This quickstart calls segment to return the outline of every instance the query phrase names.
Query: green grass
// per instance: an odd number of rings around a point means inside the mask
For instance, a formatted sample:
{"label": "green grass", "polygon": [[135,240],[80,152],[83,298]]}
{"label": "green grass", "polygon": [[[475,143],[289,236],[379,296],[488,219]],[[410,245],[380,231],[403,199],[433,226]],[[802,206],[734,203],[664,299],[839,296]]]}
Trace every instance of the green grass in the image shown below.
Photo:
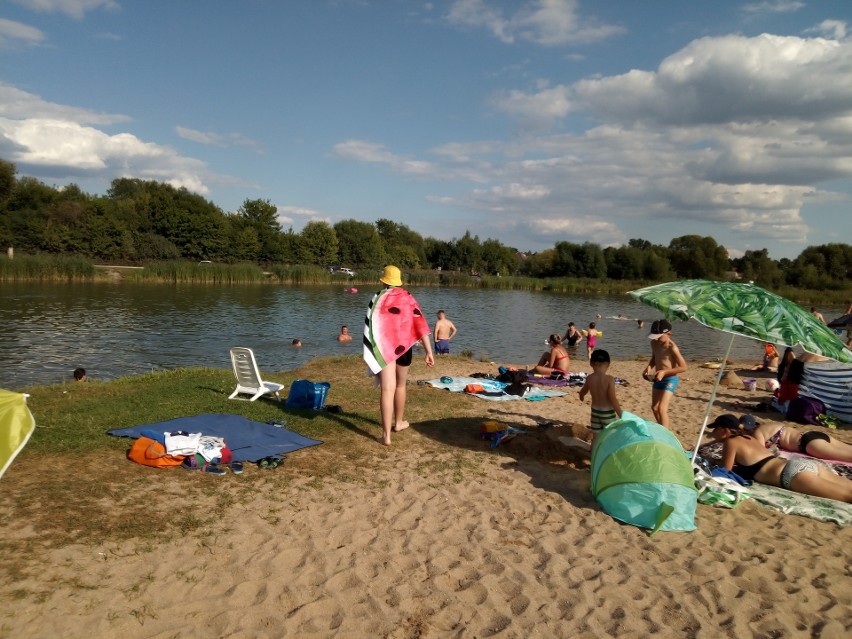
{"label": "green grass", "polygon": [[94,279],[96,274],[93,263],[89,260],[82,257],[57,255],[17,255],[11,260],[5,255],[1,255],[0,260],[0,281],[76,280],[85,280]]}
{"label": "green grass", "polygon": [[[224,527],[216,513],[260,497],[268,498],[270,522],[279,517],[275,509],[299,497],[298,485],[314,486],[333,496],[341,493],[337,485],[384,481],[381,476],[363,473],[403,449],[414,448],[431,460],[417,468],[431,483],[458,482],[477,465],[472,460],[483,451],[473,425],[486,418],[483,405],[448,393],[435,402],[435,390],[412,382],[430,375],[421,362],[412,367],[406,417],[418,426],[395,438],[393,448],[385,449],[374,440],[380,433],[378,395],[358,356],[317,359],[301,369],[282,373],[265,373],[264,378],[286,385],[299,378],[332,383],[327,403],[341,405],[343,412],[289,410],[275,400],[241,401],[227,399],[235,384],[231,370],[188,368],[122,378],[107,382],[67,383],[25,389],[37,426],[30,441],[3,477],[5,499],[0,504],[0,516],[6,522],[27,522],[36,538],[0,541],[4,556],[21,558],[4,566],[7,574],[22,576],[30,569],[27,558],[36,546],[53,547],[76,543],[119,543],[132,539],[137,552],[150,552],[160,543],[179,537],[196,536],[204,545]],[[207,413],[238,414],[255,421],[286,420],[287,428],[325,443],[290,454],[279,469],[264,472],[251,464],[243,475],[218,478],[179,469],[151,469],[130,462],[125,458],[131,439],[107,436],[107,430]]]}
{"label": "green grass", "polygon": [[[117,275],[128,282],[213,284],[219,285],[250,284],[364,286],[376,284],[380,271],[375,268],[356,269],[356,277],[329,273],[324,267],[312,265],[273,264],[265,271],[253,263],[228,264],[224,263],[200,264],[192,261],[180,260],[147,263],[144,268],[115,266],[110,268],[97,267],[88,258],[48,254],[32,255],[18,254],[11,260],[0,254],[0,281],[18,281],[61,280],[76,281],[113,280]],[[536,291],[581,294],[618,294],[657,283],[648,281],[572,278],[538,278],[519,276],[485,276],[475,278],[460,272],[420,269],[404,271],[404,286],[413,287],[486,288],[490,289]],[[852,281],[847,280],[842,288],[827,290],[814,290],[783,287],[774,292],[803,305],[846,304],[852,296]]]}

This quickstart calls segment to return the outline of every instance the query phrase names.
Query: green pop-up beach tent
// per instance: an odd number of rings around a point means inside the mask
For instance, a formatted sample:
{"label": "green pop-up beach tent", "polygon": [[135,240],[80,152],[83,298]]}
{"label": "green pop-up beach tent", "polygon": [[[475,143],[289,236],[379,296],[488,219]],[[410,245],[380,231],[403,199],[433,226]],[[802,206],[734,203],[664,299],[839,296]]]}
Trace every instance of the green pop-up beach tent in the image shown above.
{"label": "green pop-up beach tent", "polygon": [[591,490],[604,511],[617,520],[651,530],[684,531],[694,530],[697,498],[692,467],[680,443],[672,433],[660,425],[624,411],[621,419],[610,424],[598,435],[592,451],[591,466]]}
{"label": "green pop-up beach tent", "polygon": [[35,428],[35,421],[26,404],[27,395],[0,389],[0,478],[16,456],[24,447]]}

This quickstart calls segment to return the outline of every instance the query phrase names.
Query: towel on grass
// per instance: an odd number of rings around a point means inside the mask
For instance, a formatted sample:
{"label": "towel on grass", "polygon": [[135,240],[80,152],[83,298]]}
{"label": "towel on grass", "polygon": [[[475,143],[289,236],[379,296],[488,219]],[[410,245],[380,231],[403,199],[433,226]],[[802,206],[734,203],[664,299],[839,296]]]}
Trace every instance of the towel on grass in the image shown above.
{"label": "towel on grass", "polygon": [[500,381],[468,377],[456,377],[449,383],[443,383],[440,379],[428,380],[428,384],[436,388],[448,390],[452,392],[464,392],[465,387],[469,384],[478,384],[484,388],[485,392],[471,395],[482,399],[492,401],[507,401],[523,399],[529,401],[538,401],[552,397],[564,396],[566,393],[543,388],[531,387],[523,397],[509,394],[495,395],[490,394],[503,391],[509,384]]}
{"label": "towel on grass", "polygon": [[109,435],[137,438],[146,430],[162,433],[181,431],[192,432],[224,438],[233,454],[233,461],[258,461],[266,457],[279,456],[302,448],[321,444],[321,441],[308,438],[286,429],[268,424],[252,421],[239,415],[219,414],[205,414],[189,417],[179,418],[161,422],[106,431]]}

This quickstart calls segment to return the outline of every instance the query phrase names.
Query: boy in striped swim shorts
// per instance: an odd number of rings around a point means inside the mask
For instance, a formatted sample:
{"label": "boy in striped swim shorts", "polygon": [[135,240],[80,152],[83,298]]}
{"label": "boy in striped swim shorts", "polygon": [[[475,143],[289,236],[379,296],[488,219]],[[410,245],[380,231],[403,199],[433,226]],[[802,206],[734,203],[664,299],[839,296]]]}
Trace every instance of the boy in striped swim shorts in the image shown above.
{"label": "boy in striped swim shorts", "polygon": [[615,393],[615,379],[607,373],[610,363],[610,357],[607,351],[599,349],[591,353],[590,362],[593,372],[587,376],[579,395],[582,402],[587,394],[591,394],[592,402],[590,424],[593,444],[597,435],[605,426],[621,417],[622,412]]}

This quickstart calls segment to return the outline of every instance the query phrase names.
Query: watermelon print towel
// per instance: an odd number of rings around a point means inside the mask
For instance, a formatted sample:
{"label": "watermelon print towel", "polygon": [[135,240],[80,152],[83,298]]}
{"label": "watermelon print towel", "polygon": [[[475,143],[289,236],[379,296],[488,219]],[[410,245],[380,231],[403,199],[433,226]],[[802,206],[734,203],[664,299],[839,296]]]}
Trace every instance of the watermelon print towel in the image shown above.
{"label": "watermelon print towel", "polygon": [[389,364],[395,361],[423,337],[431,332],[427,322],[415,298],[407,290],[397,287],[382,290],[375,295],[369,304],[365,320],[363,357],[372,373],[377,374]]}

